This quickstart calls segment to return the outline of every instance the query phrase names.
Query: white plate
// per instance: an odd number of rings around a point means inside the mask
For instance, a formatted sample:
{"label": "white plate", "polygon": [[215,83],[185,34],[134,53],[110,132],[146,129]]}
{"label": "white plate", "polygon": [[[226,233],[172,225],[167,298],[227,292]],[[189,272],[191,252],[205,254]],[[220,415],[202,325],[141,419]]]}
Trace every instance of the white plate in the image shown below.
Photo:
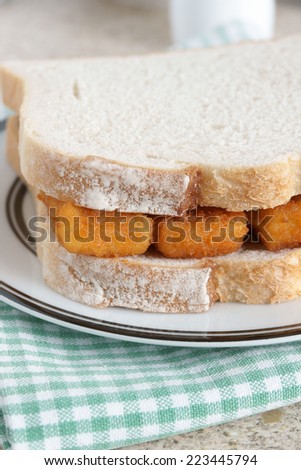
{"label": "white plate", "polygon": [[301,340],[301,300],[278,305],[265,305],[251,306],[240,304],[215,304],[207,314],[151,314],[133,310],[120,308],[94,309],[72,301],[54,292],[44,284],[41,273],[41,267],[36,257],[34,249],[26,239],[26,221],[34,212],[33,203],[25,188],[5,162],[4,157],[4,131],[0,135],[1,170],[1,229],[0,233],[1,259],[0,273],[3,284],[3,300],[8,303],[30,314],[63,326],[98,335],[139,342],[178,346],[215,347],[246,346]]}

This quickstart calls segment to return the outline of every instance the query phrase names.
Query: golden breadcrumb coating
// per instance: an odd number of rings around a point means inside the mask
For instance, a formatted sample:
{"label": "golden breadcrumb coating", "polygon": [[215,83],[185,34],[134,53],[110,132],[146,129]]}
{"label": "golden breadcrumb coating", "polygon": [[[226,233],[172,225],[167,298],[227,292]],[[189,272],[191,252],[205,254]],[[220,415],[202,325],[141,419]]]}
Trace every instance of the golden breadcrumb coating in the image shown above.
{"label": "golden breadcrumb coating", "polygon": [[152,219],[142,214],[125,213],[121,213],[114,211],[101,211],[89,209],[77,206],[69,202],[62,202],[52,197],[40,194],[39,197],[48,207],[57,239],[69,252],[106,258],[117,257],[121,257],[142,254],[146,252],[151,243],[152,235]]}
{"label": "golden breadcrumb coating", "polygon": [[[273,251],[301,246],[301,196],[294,197],[286,204],[275,208],[248,212],[228,212],[224,209],[214,208],[199,208],[182,217],[150,217],[144,214],[122,213],[115,211],[98,211],[77,206],[69,202],[63,202],[40,193],[39,198],[48,206],[56,235],[60,243],[70,252],[103,257],[118,257],[144,254],[154,240],[157,250],[168,258],[201,258],[228,254],[239,250],[244,242],[244,238],[248,233],[248,221],[266,249]],[[153,235],[153,226],[156,230]]]}
{"label": "golden breadcrumb coating", "polygon": [[287,248],[293,248],[301,246],[301,195],[293,198],[286,204],[278,206],[273,209],[265,209],[249,212],[248,217],[253,229],[259,236],[260,240],[266,249],[270,251],[276,251]]}
{"label": "golden breadcrumb coating", "polygon": [[165,217],[158,223],[157,232],[157,248],[166,258],[194,258],[198,259],[209,256],[225,255],[237,251],[241,248],[245,236],[248,232],[248,221],[244,212],[228,212],[225,210],[217,208],[199,208],[184,217]]}

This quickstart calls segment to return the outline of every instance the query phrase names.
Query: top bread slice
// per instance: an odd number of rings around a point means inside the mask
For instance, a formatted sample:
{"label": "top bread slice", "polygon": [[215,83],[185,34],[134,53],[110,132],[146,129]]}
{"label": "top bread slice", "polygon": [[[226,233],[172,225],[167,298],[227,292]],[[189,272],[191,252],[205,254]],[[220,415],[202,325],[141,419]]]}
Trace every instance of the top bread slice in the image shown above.
{"label": "top bread slice", "polygon": [[252,43],[204,50],[180,51],[136,57],[82,59],[57,61],[9,62],[1,67],[3,97],[6,104],[20,114],[19,148],[22,173],[29,184],[57,198],[90,208],[156,214],[179,215],[196,205],[221,207],[233,211],[272,207],[288,202],[292,196],[301,193],[301,35],[270,42]]}

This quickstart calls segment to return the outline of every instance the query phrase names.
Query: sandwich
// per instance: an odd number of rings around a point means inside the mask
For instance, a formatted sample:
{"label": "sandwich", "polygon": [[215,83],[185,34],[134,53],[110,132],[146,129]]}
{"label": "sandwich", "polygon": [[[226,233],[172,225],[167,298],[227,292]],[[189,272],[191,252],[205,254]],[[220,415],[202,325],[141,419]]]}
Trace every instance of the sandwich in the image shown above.
{"label": "sandwich", "polygon": [[204,50],[178,51],[144,56],[40,61],[13,61],[2,64],[0,73],[4,103],[16,113],[7,124],[7,156],[13,167],[35,194],[38,214],[50,228],[38,247],[45,282],[54,290],[76,301],[98,308],[118,306],[154,312],[202,313],[216,302],[238,302],[252,304],[284,302],[301,297],[301,61],[301,35],[268,42],[247,43]]}

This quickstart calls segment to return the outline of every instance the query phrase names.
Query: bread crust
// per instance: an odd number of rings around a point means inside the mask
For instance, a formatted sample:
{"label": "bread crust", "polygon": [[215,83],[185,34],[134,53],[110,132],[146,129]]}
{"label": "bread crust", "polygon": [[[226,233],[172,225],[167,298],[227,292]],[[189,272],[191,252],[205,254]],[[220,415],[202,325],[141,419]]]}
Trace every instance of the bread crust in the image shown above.
{"label": "bread crust", "polygon": [[[192,167],[179,171],[149,169],[124,165],[103,158],[88,156],[81,160],[55,152],[42,146],[32,138],[23,135],[21,147],[22,151],[21,166],[22,173],[29,184],[38,188],[45,193],[57,199],[92,209],[103,210],[118,210],[125,212],[140,212],[157,215],[171,214],[182,215],[189,209],[197,207],[197,189],[200,179],[200,173],[197,168]],[[142,180],[143,184],[139,185]]]}
{"label": "bread crust", "polygon": [[22,173],[29,184],[58,199],[93,209],[116,210],[131,212],[141,212],[157,215],[181,215],[197,206],[206,206],[217,207],[236,212],[270,208],[287,203],[294,196],[301,194],[301,169],[300,162],[295,160],[260,167],[233,169],[216,169],[201,167],[188,167],[182,170],[161,170],[129,166],[94,156],[88,156],[80,160],[74,157],[56,152],[41,145],[31,137],[22,133],[22,156],[21,161]]}
{"label": "bread crust", "polygon": [[[289,202],[292,197],[301,194],[301,178],[300,163],[296,161],[256,168],[251,168],[216,170],[192,167],[179,171],[160,170],[132,167],[97,157],[89,156],[82,160],[58,153],[44,147],[29,137],[23,139],[22,173],[29,184],[60,200],[93,209],[118,210],[129,212],[140,212],[157,215],[181,215],[197,206],[206,206],[217,207],[236,212],[258,209],[272,208]],[[137,187],[134,181],[143,181],[143,185]],[[107,180],[111,180],[109,186],[105,187]]]}
{"label": "bread crust", "polygon": [[208,169],[202,168],[202,181],[198,195],[198,205],[205,206],[221,207],[230,211],[248,211],[256,209],[260,209],[273,208],[279,205],[286,204],[294,196],[301,194],[301,155],[299,160],[289,160],[284,163],[277,163],[270,165],[250,168],[222,169]]}
{"label": "bread crust", "polygon": [[301,248],[291,249],[283,250],[278,253],[273,253],[258,249],[254,250],[250,250],[246,249],[240,252],[238,256],[232,255],[221,257],[215,260],[215,266],[216,294],[220,302],[234,302],[250,304],[269,304],[282,303],[301,297]]}
{"label": "bread crust", "polygon": [[[144,177],[146,171],[148,175],[148,183],[144,191],[148,191],[148,195],[141,192],[140,205],[143,206],[142,200],[148,197],[150,201],[158,196],[161,191],[161,199],[166,205],[167,215],[183,215],[189,208],[193,208],[197,205],[219,207],[223,208],[227,194],[229,209],[238,212],[248,197],[252,209],[265,206],[268,199],[268,207],[275,207],[287,202],[295,195],[301,194],[301,170],[297,162],[291,160],[290,164],[276,164],[272,167],[251,168],[243,174],[233,170],[225,170],[222,174],[215,172],[202,173],[195,168],[191,168],[186,172],[153,172],[137,168],[137,178]],[[28,184],[60,200],[91,208],[88,204],[81,186],[91,189],[96,179],[99,185],[108,175],[95,168],[99,158],[87,158],[87,162],[80,162],[76,159],[69,159],[69,170],[63,173],[61,167],[61,163],[69,158],[61,156],[49,158],[50,152],[41,147],[35,152],[34,148],[37,144],[29,142],[27,162],[29,166],[27,179]],[[21,172],[18,143],[19,137],[19,117],[15,115],[8,119],[6,129],[6,151],[8,159],[21,178],[25,179]],[[121,172],[124,179],[120,181],[120,166],[113,162],[104,161],[109,173],[122,185],[120,199],[124,200],[124,210],[129,213],[131,207],[137,208],[136,202],[130,200],[133,194],[137,202],[138,194],[129,193],[125,173]],[[189,184],[179,208],[177,198],[185,182],[185,177],[189,179]],[[257,199],[254,199],[250,186],[252,182],[257,188]],[[171,194],[164,186],[165,178],[170,178],[168,188],[174,188]],[[89,165],[93,166],[94,170],[93,177],[89,176]],[[62,187],[67,185],[70,189],[68,197]],[[200,189],[201,185],[204,193],[200,198]],[[87,169],[88,174],[84,175],[83,168]],[[297,183],[300,176],[300,188]],[[36,180],[41,183],[36,185]],[[245,210],[249,210],[248,204]],[[79,171],[82,176],[78,177]]]}
{"label": "bread crust", "polygon": [[7,160],[12,167],[16,172],[19,178],[25,181],[22,175],[20,166],[20,162],[18,144],[19,119],[17,115],[13,115],[8,118],[6,124],[6,137],[5,142],[6,150],[5,148],[6,156]]}
{"label": "bread crust", "polygon": [[172,263],[168,260],[156,259],[156,255],[142,255],[138,257],[109,259],[88,257],[83,255],[76,255],[69,253],[56,243],[47,242],[43,245],[42,254],[43,275],[47,284],[54,290],[76,301],[98,308],[114,306],[138,309],[148,312],[169,313],[199,313],[207,311],[214,300],[211,263],[208,259],[198,263]]}

